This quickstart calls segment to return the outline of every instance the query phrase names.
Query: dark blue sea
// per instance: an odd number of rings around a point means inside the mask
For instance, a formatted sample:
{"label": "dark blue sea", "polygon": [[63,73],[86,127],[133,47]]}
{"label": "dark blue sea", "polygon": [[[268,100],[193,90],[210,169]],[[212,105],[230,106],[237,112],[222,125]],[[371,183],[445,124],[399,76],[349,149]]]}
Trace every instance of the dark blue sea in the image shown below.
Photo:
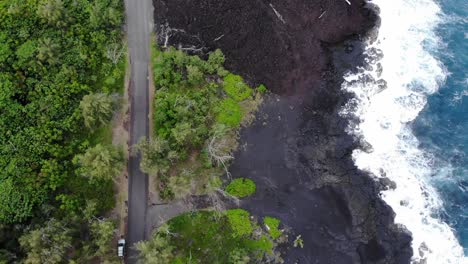
{"label": "dark blue sea", "polygon": [[377,179],[386,178],[393,182],[396,187],[381,192],[381,197],[395,211],[395,222],[405,227],[412,234],[413,262],[432,264],[468,264],[468,75],[468,0],[372,0],[379,8],[381,21],[377,37],[367,40],[365,53],[367,66],[346,74],[342,89],[355,95],[340,111],[341,116],[349,117],[350,123],[347,132],[366,145],[366,149],[356,149],[353,153],[353,160],[358,168],[367,172]]}
{"label": "dark blue sea", "polygon": [[442,22],[436,27],[435,32],[440,39],[439,47],[435,50],[430,50],[442,64],[447,72],[447,76],[445,82],[441,84],[437,92],[428,96],[426,105],[415,120],[413,130],[420,143],[420,148],[434,156],[432,167],[434,171],[430,182],[438,191],[443,202],[443,206],[439,213],[439,217],[448,223],[454,230],[456,235],[464,249],[465,255],[468,255],[468,73],[468,1],[460,0],[447,0],[438,2],[442,11]]}

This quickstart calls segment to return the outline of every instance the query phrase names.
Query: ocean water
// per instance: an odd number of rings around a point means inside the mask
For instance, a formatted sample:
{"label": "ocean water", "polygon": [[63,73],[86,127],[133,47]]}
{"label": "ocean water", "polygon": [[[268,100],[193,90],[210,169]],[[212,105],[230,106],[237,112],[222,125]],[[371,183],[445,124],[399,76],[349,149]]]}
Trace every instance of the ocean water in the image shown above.
{"label": "ocean water", "polygon": [[432,173],[430,183],[437,189],[444,204],[438,216],[454,228],[460,243],[464,249],[465,255],[468,255],[468,73],[468,1],[456,0],[447,0],[439,2],[443,14],[443,22],[436,28],[436,33],[443,43],[433,54],[445,65],[448,75],[445,83],[439,88],[438,92],[433,94],[428,97],[426,106],[416,119],[413,125],[413,130],[420,143],[420,148],[433,155]]}
{"label": "ocean water", "polygon": [[376,41],[368,41],[366,50],[367,66],[346,74],[342,89],[355,94],[354,98],[350,100],[340,113],[352,120],[347,131],[370,147],[355,150],[352,157],[360,169],[368,171],[376,178],[385,177],[396,183],[396,188],[381,192],[382,197],[396,212],[395,222],[406,227],[412,233],[413,263],[442,264],[446,263],[461,264],[468,263],[464,250],[468,248],[468,79],[466,72],[468,61],[468,1],[462,0],[391,0],[372,0],[380,9],[381,24]]}

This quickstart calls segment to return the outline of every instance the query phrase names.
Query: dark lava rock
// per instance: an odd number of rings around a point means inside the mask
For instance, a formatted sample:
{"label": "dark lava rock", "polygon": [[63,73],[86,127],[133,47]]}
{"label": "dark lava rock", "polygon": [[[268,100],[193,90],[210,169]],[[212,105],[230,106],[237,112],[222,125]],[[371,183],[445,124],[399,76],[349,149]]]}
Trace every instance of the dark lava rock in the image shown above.
{"label": "dark lava rock", "polygon": [[253,124],[241,130],[240,145],[230,169],[233,177],[249,177],[257,183],[257,193],[243,200],[241,206],[251,211],[253,215],[278,217],[284,225],[292,228],[294,234],[290,236],[291,244],[297,234],[303,235],[304,249],[290,247],[284,255],[285,263],[392,263],[409,263],[412,255],[410,235],[405,229],[394,224],[394,212],[379,198],[379,185],[365,173],[356,168],[351,158],[352,151],[359,146],[359,140],[355,140],[344,131],[349,122],[339,117],[338,112],[350,96],[341,92],[340,87],[344,71],[355,70],[358,65],[363,65],[361,37],[377,23],[377,15],[361,0],[351,0],[351,6],[344,0],[292,0],[288,1],[238,0],[154,0],[156,29],[159,43],[177,46],[193,53],[203,54],[216,48],[222,49],[227,59],[226,65],[229,70],[242,75],[253,85],[264,83],[273,93],[266,96]]}

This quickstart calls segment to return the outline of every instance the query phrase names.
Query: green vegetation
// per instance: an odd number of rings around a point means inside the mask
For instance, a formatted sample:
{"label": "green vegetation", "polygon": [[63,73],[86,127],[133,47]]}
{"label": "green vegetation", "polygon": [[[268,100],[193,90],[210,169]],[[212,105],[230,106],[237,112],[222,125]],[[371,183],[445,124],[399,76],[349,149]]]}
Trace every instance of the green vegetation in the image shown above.
{"label": "green vegetation", "polygon": [[228,75],[224,77],[224,85],[223,87],[226,92],[229,96],[237,101],[242,101],[246,99],[252,95],[252,89],[244,83],[243,79],[241,76],[232,74],[228,74]]}
{"label": "green vegetation", "polygon": [[232,181],[226,188],[226,192],[231,195],[236,197],[241,198],[251,195],[256,192],[256,186],[254,182],[250,179],[244,178],[237,178]]}
{"label": "green vegetation", "polygon": [[280,263],[281,259],[274,251],[276,244],[264,234],[265,230],[261,229],[249,216],[248,212],[241,209],[232,209],[225,212],[207,211],[201,211],[183,214],[174,218],[157,230],[148,242],[140,242],[137,246],[140,252],[140,260],[144,263],[206,263],[221,264],[274,263]]}
{"label": "green vegetation", "polygon": [[87,151],[83,154],[76,155],[74,161],[76,163],[79,165],[79,169],[76,170],[80,175],[93,179],[114,180],[117,175],[122,171],[124,163],[124,156],[122,151],[112,145],[104,145],[98,144],[95,146],[87,149]]}
{"label": "green vegetation", "polygon": [[260,85],[256,88],[258,92],[263,93],[265,93],[267,90],[266,86],[262,84]]}
{"label": "green vegetation", "polygon": [[227,211],[227,215],[228,221],[233,231],[233,236],[239,236],[239,237],[251,235],[253,231],[253,227],[251,222],[249,218],[250,214],[246,211],[242,209],[232,209]]}
{"label": "green vegetation", "polygon": [[216,118],[216,121],[222,124],[226,125],[230,127],[237,127],[240,125],[242,118],[242,114],[240,105],[234,100],[230,98],[226,98],[220,102],[217,110],[218,114]]}
{"label": "green vegetation", "polygon": [[55,219],[51,219],[43,227],[31,231],[22,236],[19,240],[21,247],[25,249],[28,253],[25,259],[25,263],[59,263],[63,260],[68,249],[71,248],[72,236],[70,229],[65,226],[60,222]]}
{"label": "green vegetation", "polygon": [[293,244],[294,247],[298,247],[302,248],[304,247],[303,238],[302,240],[301,235],[298,235],[294,241]]}
{"label": "green vegetation", "polygon": [[261,99],[243,80],[240,76],[228,73],[223,66],[225,58],[221,51],[217,50],[209,54],[206,61],[197,56],[191,56],[171,47],[163,51],[153,46],[152,51],[152,64],[156,91],[153,106],[153,134],[151,139],[143,141],[135,147],[142,153],[142,169],[151,175],[158,177],[157,185],[161,199],[167,199],[179,198],[191,193],[201,194],[209,192],[218,187],[219,178],[225,171],[232,156],[232,152],[237,146],[237,134],[241,125],[256,109]]}
{"label": "green vegetation", "polygon": [[106,124],[110,122],[113,115],[116,109],[116,97],[103,93],[98,93],[96,94],[90,94],[83,96],[83,97],[80,103],[80,110],[81,110],[84,122],[87,128],[92,130]]}
{"label": "green vegetation", "polygon": [[276,218],[267,216],[265,217],[264,218],[264,223],[266,227],[267,225],[267,229],[270,235],[273,239],[276,239],[280,237],[282,233],[282,231],[277,228],[279,228],[280,220]]}
{"label": "green vegetation", "polygon": [[[109,252],[104,253],[96,243],[102,244],[104,234],[96,233],[92,223],[113,206],[113,179],[123,163],[122,158],[112,147],[108,146],[109,124],[118,102],[113,94],[122,92],[126,61],[122,41],[123,3],[119,0],[13,0],[0,2],[0,200],[0,246],[0,262],[37,263],[83,263],[111,261]],[[85,209],[92,201],[96,201],[92,217],[84,216]],[[106,236],[114,235],[108,232]]]}

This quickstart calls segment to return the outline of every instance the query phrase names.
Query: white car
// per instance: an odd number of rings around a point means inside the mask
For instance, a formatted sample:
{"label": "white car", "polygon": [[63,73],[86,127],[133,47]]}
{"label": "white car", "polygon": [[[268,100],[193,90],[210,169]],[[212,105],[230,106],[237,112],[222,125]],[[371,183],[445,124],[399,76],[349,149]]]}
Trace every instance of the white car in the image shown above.
{"label": "white car", "polygon": [[118,252],[116,253],[118,253],[118,257],[119,257],[123,258],[125,253],[125,239],[122,238],[118,240],[118,249],[117,247]]}

